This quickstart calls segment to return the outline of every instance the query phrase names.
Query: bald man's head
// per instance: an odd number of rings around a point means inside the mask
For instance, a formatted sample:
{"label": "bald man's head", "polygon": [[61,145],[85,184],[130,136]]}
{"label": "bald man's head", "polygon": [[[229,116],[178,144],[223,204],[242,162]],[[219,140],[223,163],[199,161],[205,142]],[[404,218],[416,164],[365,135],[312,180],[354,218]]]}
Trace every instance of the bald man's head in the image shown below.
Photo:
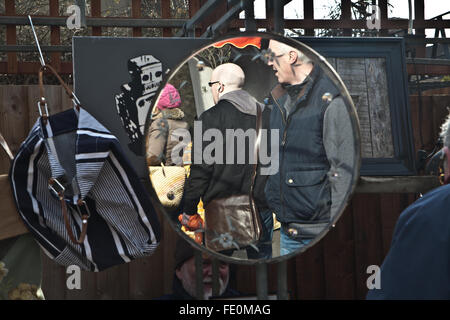
{"label": "bald man's head", "polygon": [[243,87],[245,79],[245,75],[241,67],[233,63],[227,63],[220,65],[213,70],[212,77],[215,81],[220,81],[224,84],[230,86],[241,88]]}
{"label": "bald man's head", "polygon": [[241,67],[235,64],[231,63],[226,63],[221,65],[220,65],[213,70],[211,77],[211,82],[214,83],[212,87],[212,91],[214,102],[217,103],[221,95],[233,91],[241,89],[243,87],[245,80],[245,75]]}

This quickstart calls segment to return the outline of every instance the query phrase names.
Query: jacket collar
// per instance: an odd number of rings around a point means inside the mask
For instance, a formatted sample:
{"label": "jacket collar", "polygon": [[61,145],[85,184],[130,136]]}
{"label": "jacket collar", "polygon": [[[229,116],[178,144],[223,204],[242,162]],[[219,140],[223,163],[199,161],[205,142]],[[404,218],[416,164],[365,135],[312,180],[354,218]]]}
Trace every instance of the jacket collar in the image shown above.
{"label": "jacket collar", "polygon": [[281,102],[285,100],[288,94],[288,92],[292,94],[292,99],[297,100],[296,104],[304,100],[306,100],[311,92],[314,85],[317,81],[321,74],[320,67],[314,66],[314,67],[308,76],[304,80],[301,84],[297,85],[286,85],[278,84],[272,89],[271,94],[273,98],[279,102]]}
{"label": "jacket collar", "polygon": [[168,109],[164,109],[157,113],[153,113],[151,117],[152,120],[158,119],[160,118],[176,120],[180,120],[184,119],[185,114],[184,113],[180,108],[172,108]]}

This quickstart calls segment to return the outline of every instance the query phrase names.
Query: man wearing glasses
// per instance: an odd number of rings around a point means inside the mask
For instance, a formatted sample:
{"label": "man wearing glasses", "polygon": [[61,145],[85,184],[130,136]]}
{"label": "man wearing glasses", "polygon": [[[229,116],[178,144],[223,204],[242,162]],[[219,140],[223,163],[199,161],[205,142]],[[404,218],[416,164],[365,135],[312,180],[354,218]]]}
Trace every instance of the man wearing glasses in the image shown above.
{"label": "man wearing glasses", "polygon": [[441,175],[441,181],[444,185],[431,191],[404,210],[397,221],[390,249],[382,265],[378,275],[378,286],[374,285],[372,289],[368,291],[367,299],[450,299],[450,180],[450,115],[442,125],[441,136],[444,147],[433,157],[439,164],[439,169],[434,172]]}
{"label": "man wearing glasses", "polygon": [[327,227],[336,213],[351,183],[351,172],[354,165],[354,136],[349,115],[343,99],[339,95],[339,91],[319,66],[315,66],[311,60],[296,48],[274,40],[270,40],[268,50],[268,65],[272,67],[278,80],[278,85],[271,93],[269,101],[272,106],[270,129],[278,129],[280,135],[279,148],[280,166],[277,174],[269,176],[265,190],[266,198],[281,225],[280,255],[289,254],[305,246]]}
{"label": "man wearing glasses", "polygon": [[[206,161],[204,155],[201,163],[197,163],[196,158],[195,145],[197,141],[195,137],[193,147],[193,163],[190,170],[190,175],[186,183],[184,198],[183,215],[179,219],[182,224],[191,230],[200,228],[202,224],[198,224],[197,205],[201,197],[206,208],[209,201],[241,194],[249,194],[253,171],[253,165],[249,160],[254,147],[247,142],[252,139],[245,139],[243,146],[235,136],[230,137],[236,141],[229,150],[230,130],[235,133],[239,131],[245,132],[253,130],[255,134],[257,105],[262,109],[262,128],[268,128],[270,110],[260,103],[251,95],[243,89],[245,78],[244,72],[238,65],[231,63],[224,63],[213,70],[209,84],[215,105],[201,114],[200,119],[202,126],[203,141],[206,136],[205,132],[212,130],[219,131],[222,138],[221,150],[215,150],[214,162]],[[248,259],[272,258],[272,250],[273,217],[265,199],[264,188],[267,176],[261,175],[259,166],[256,177],[253,195],[260,214],[263,227],[262,234],[257,250],[250,247],[246,249]],[[203,142],[201,149],[203,156],[205,150],[210,149],[211,141]],[[240,161],[242,155],[245,155],[245,161]]]}

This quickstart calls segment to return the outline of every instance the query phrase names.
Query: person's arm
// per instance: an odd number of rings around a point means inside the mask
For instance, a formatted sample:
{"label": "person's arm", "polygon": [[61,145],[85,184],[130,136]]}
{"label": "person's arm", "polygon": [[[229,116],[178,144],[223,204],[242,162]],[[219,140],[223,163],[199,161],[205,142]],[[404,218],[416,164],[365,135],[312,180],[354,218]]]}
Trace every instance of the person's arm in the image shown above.
{"label": "person's arm", "polygon": [[168,122],[164,119],[160,118],[153,121],[149,129],[149,136],[147,144],[147,150],[146,154],[147,160],[147,164],[150,166],[159,166],[164,158],[164,152],[167,141],[168,131]]}
{"label": "person's arm", "polygon": [[[214,166],[214,164],[206,164],[202,159],[204,147],[208,144],[203,141],[203,133],[207,130],[211,120],[209,118],[207,114],[203,113],[199,120],[202,124],[202,137],[197,136],[194,128],[194,137],[193,137],[191,153],[192,157],[192,162],[189,176],[186,182],[185,189],[183,207],[184,214],[193,215],[197,213],[197,206],[201,198],[205,193],[210,183],[211,178]],[[196,147],[198,143],[202,146],[200,148]]]}
{"label": "person's arm", "polygon": [[323,141],[325,149],[330,165],[330,170],[328,174],[329,180],[331,184],[331,195],[332,199],[331,212],[331,220],[335,216],[351,185],[353,172],[355,164],[355,138],[349,113],[342,97],[337,97],[331,102],[326,111],[324,116]]}

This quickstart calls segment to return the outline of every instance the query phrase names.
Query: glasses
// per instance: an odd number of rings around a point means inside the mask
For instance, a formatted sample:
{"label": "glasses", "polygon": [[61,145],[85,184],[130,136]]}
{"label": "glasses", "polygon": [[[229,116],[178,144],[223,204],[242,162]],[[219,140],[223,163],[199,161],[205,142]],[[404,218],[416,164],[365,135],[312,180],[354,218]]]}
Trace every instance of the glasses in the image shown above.
{"label": "glasses", "polygon": [[214,84],[219,83],[220,83],[220,81],[211,81],[213,82],[208,82],[209,87],[212,87]]}

